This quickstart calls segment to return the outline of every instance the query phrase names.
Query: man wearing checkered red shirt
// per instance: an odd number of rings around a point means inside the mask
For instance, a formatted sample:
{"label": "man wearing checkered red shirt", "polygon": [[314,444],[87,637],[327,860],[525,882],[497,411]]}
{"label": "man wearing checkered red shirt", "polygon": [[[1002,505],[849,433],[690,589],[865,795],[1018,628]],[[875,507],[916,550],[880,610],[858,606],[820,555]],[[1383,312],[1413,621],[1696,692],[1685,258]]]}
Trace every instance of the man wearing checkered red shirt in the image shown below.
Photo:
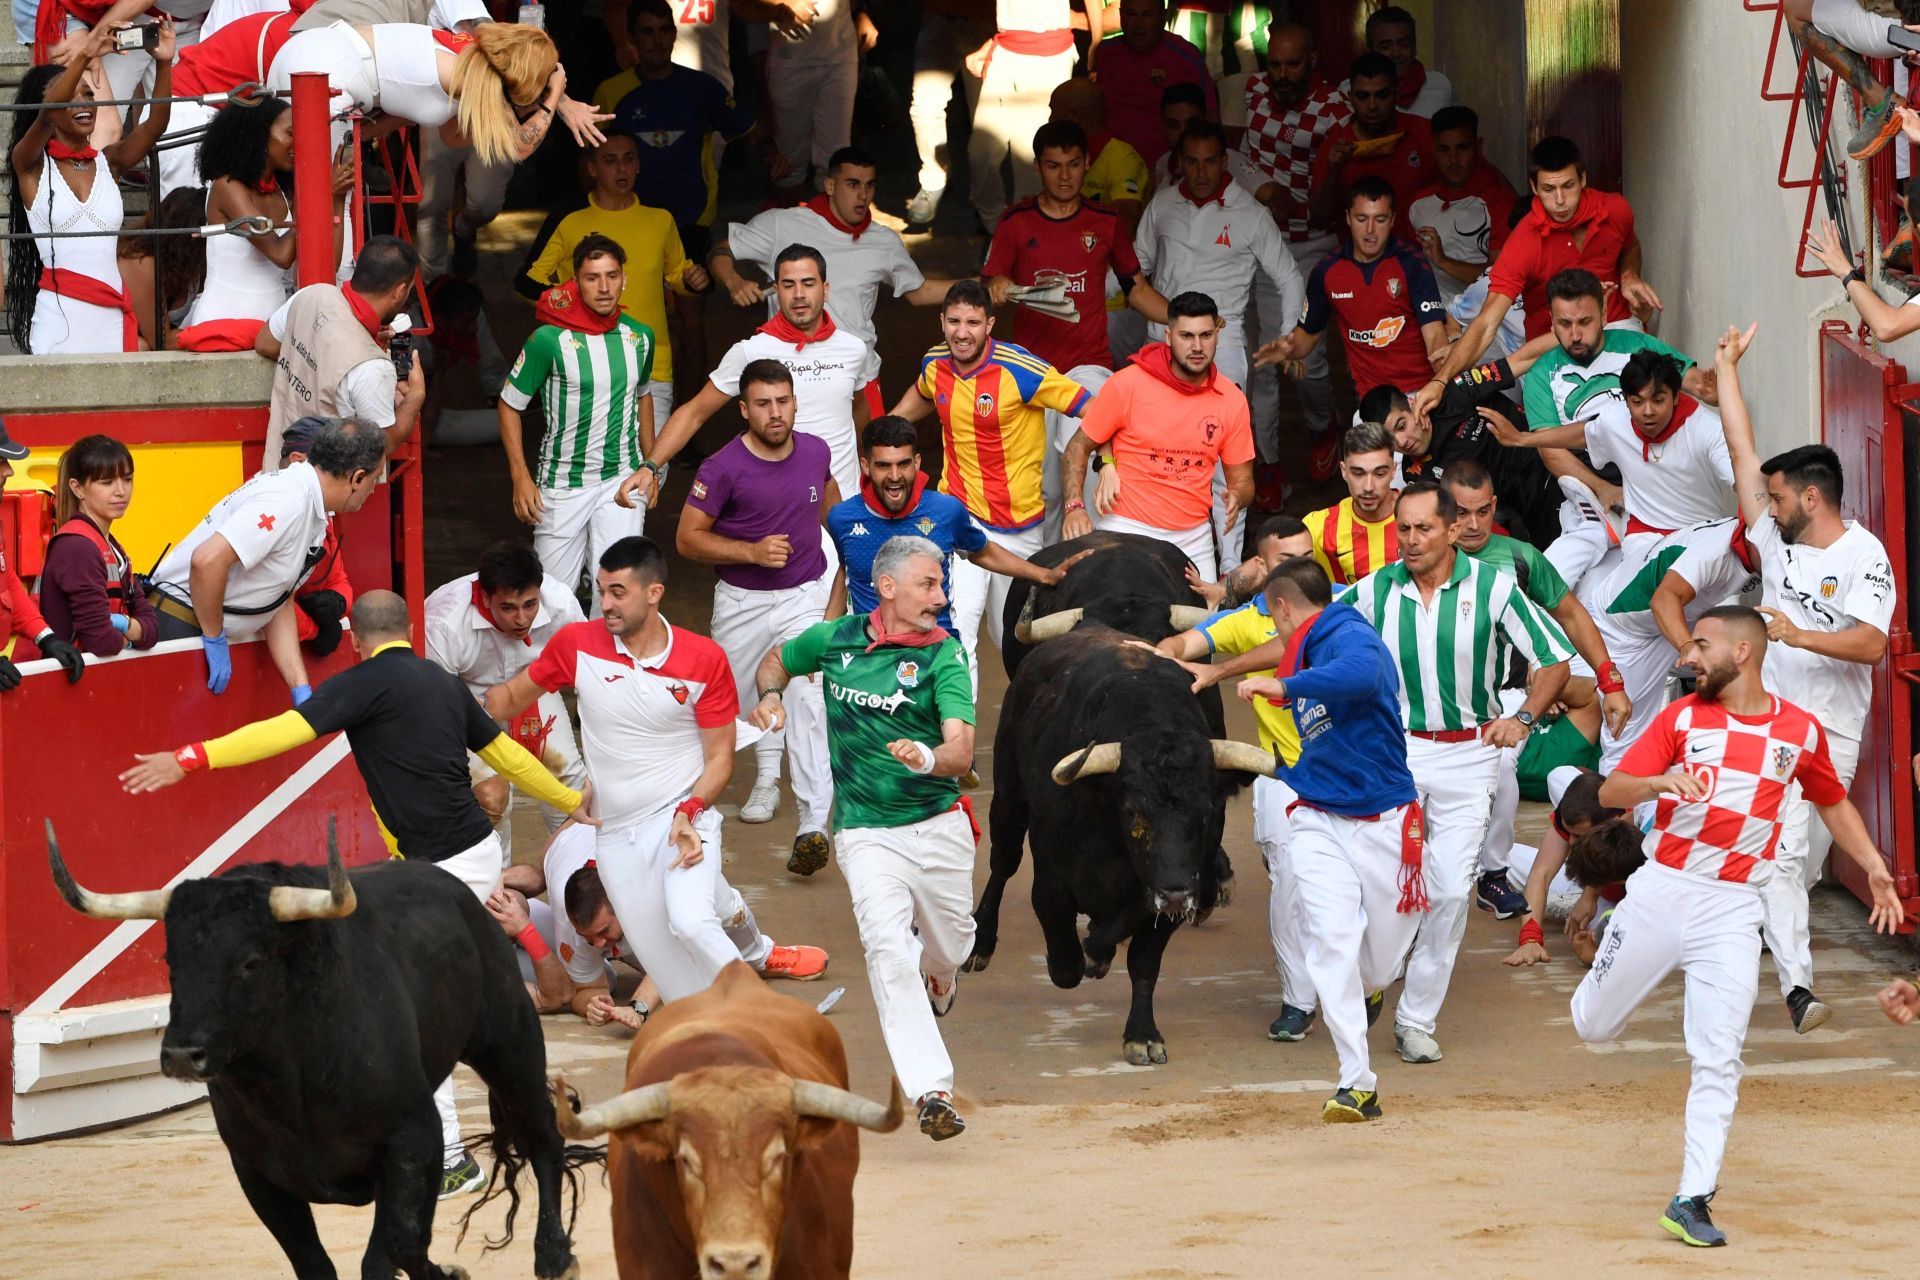
{"label": "man wearing checkered red shirt", "polygon": [[1762,671],[1768,643],[1766,623],[1754,609],[1723,605],[1700,616],[1682,661],[1699,674],[1695,693],[1666,707],[1603,784],[1601,804],[1622,809],[1653,801],[1655,818],[1642,846],[1647,858],[1627,881],[1628,897],[1614,913],[1600,951],[1570,1002],[1574,1028],[1588,1043],[1612,1040],[1624,1030],[1633,1011],[1677,968],[1685,975],[1684,1036],[1692,1064],[1681,1180],[1661,1224],[1689,1245],[1722,1245],[1727,1239],[1708,1215],[1737,1098],[1743,1044],[1757,991],[1763,887],[1773,874],[1784,800],[1795,781],[1833,833],[1835,846],[1864,869],[1872,894],[1871,925],[1891,934],[1904,912],[1887,868],[1835,773],[1822,726],[1811,714],[1765,690]]}

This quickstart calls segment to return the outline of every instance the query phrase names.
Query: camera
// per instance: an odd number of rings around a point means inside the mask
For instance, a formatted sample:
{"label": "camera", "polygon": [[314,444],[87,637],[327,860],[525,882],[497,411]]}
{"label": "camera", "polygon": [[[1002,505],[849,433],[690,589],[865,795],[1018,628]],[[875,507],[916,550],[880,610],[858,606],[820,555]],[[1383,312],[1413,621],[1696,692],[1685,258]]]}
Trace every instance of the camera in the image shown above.
{"label": "camera", "polygon": [[410,318],[403,314],[395,317],[391,323],[392,335],[389,344],[389,354],[393,362],[398,380],[403,384],[409,379],[415,358]]}
{"label": "camera", "polygon": [[157,48],[160,32],[158,23],[148,22],[128,25],[115,30],[113,34],[113,47],[116,52],[127,52],[141,50],[151,51]]}

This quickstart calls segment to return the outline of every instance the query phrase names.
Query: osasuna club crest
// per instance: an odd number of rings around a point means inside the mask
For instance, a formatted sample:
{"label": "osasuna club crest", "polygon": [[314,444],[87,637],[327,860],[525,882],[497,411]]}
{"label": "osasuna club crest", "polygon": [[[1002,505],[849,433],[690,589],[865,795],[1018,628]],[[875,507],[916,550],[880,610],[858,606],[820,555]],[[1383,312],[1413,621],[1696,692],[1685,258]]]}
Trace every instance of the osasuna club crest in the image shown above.
{"label": "osasuna club crest", "polygon": [[1085,250],[1089,253],[1093,252],[1098,242],[1096,235],[1090,232],[1083,232],[1081,239]]}
{"label": "osasuna club crest", "polygon": [[1402,291],[1402,282],[1397,278],[1389,278],[1386,283],[1386,287],[1390,297],[1397,299]]}

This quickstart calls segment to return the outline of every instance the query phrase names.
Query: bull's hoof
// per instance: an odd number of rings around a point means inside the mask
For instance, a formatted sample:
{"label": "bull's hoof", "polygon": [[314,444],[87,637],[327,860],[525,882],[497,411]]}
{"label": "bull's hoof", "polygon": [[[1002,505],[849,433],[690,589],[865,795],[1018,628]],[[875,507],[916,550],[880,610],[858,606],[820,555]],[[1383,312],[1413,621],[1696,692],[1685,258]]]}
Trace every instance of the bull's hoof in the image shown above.
{"label": "bull's hoof", "polygon": [[456,1265],[438,1266],[440,1280],[470,1280],[469,1273],[462,1267]]}
{"label": "bull's hoof", "polygon": [[537,1280],[580,1280],[581,1273],[577,1261],[570,1262],[565,1270],[553,1276],[538,1275]]}
{"label": "bull's hoof", "polygon": [[1085,962],[1085,976],[1096,980],[1104,978],[1110,972],[1111,958],[1104,960],[1096,960],[1089,956]]}
{"label": "bull's hoof", "polygon": [[1216,907],[1223,908],[1231,906],[1234,884],[1234,878],[1230,875],[1218,883],[1215,903]]}
{"label": "bull's hoof", "polygon": [[960,965],[960,971],[966,973],[984,972],[989,967],[992,951],[983,952],[976,950]]}
{"label": "bull's hoof", "polygon": [[1130,1065],[1141,1066],[1165,1064],[1168,1060],[1165,1044],[1158,1040],[1142,1041],[1126,1041],[1123,1045],[1123,1056]]}

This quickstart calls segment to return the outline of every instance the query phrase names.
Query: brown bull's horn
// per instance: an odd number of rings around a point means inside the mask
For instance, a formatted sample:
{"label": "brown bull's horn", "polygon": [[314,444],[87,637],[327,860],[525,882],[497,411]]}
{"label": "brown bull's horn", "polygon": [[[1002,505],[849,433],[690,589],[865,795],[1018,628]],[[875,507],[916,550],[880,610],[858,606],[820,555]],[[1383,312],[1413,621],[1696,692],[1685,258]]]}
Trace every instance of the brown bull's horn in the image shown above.
{"label": "brown bull's horn", "polygon": [[1094,775],[1111,774],[1118,770],[1121,759],[1121,745],[1116,742],[1093,743],[1082,751],[1061,759],[1052,770],[1052,778],[1057,784],[1065,786],[1081,778]]}
{"label": "brown bull's horn", "polygon": [[1169,608],[1170,622],[1176,633],[1196,628],[1212,615],[1210,611],[1201,607],[1186,605],[1174,605]]}
{"label": "brown bull's horn", "polygon": [[113,894],[94,893],[78,885],[69,872],[59,848],[51,820],[47,818],[45,825],[51,873],[58,892],[70,907],[88,916],[100,919],[160,919],[164,917],[170,899],[171,889]]}
{"label": "brown bull's horn", "polygon": [[279,922],[338,919],[351,914],[356,906],[356,896],[339,853],[335,820],[330,815],[328,825],[328,889],[313,889],[279,885],[269,891],[269,907],[272,917]]}
{"label": "brown bull's horn", "polygon": [[624,1092],[598,1105],[575,1113],[566,1099],[564,1077],[557,1075],[554,1080],[557,1125],[562,1135],[570,1140],[583,1140],[602,1136],[613,1131],[663,1119],[669,1112],[672,1082],[661,1082]]}
{"label": "brown bull's horn", "polygon": [[796,1115],[843,1121],[874,1132],[892,1132],[901,1125],[904,1114],[904,1101],[897,1080],[893,1083],[890,1104],[884,1105],[848,1091],[816,1081],[795,1079],[793,1083],[792,1104]]}
{"label": "brown bull's horn", "polygon": [[1047,614],[1016,627],[1016,638],[1023,643],[1036,644],[1064,635],[1073,629],[1083,617],[1085,612],[1081,607]]}
{"label": "brown bull's horn", "polygon": [[1237,741],[1216,739],[1211,741],[1214,765],[1219,770],[1235,770],[1270,776],[1275,773],[1276,763],[1274,755],[1254,745]]}

